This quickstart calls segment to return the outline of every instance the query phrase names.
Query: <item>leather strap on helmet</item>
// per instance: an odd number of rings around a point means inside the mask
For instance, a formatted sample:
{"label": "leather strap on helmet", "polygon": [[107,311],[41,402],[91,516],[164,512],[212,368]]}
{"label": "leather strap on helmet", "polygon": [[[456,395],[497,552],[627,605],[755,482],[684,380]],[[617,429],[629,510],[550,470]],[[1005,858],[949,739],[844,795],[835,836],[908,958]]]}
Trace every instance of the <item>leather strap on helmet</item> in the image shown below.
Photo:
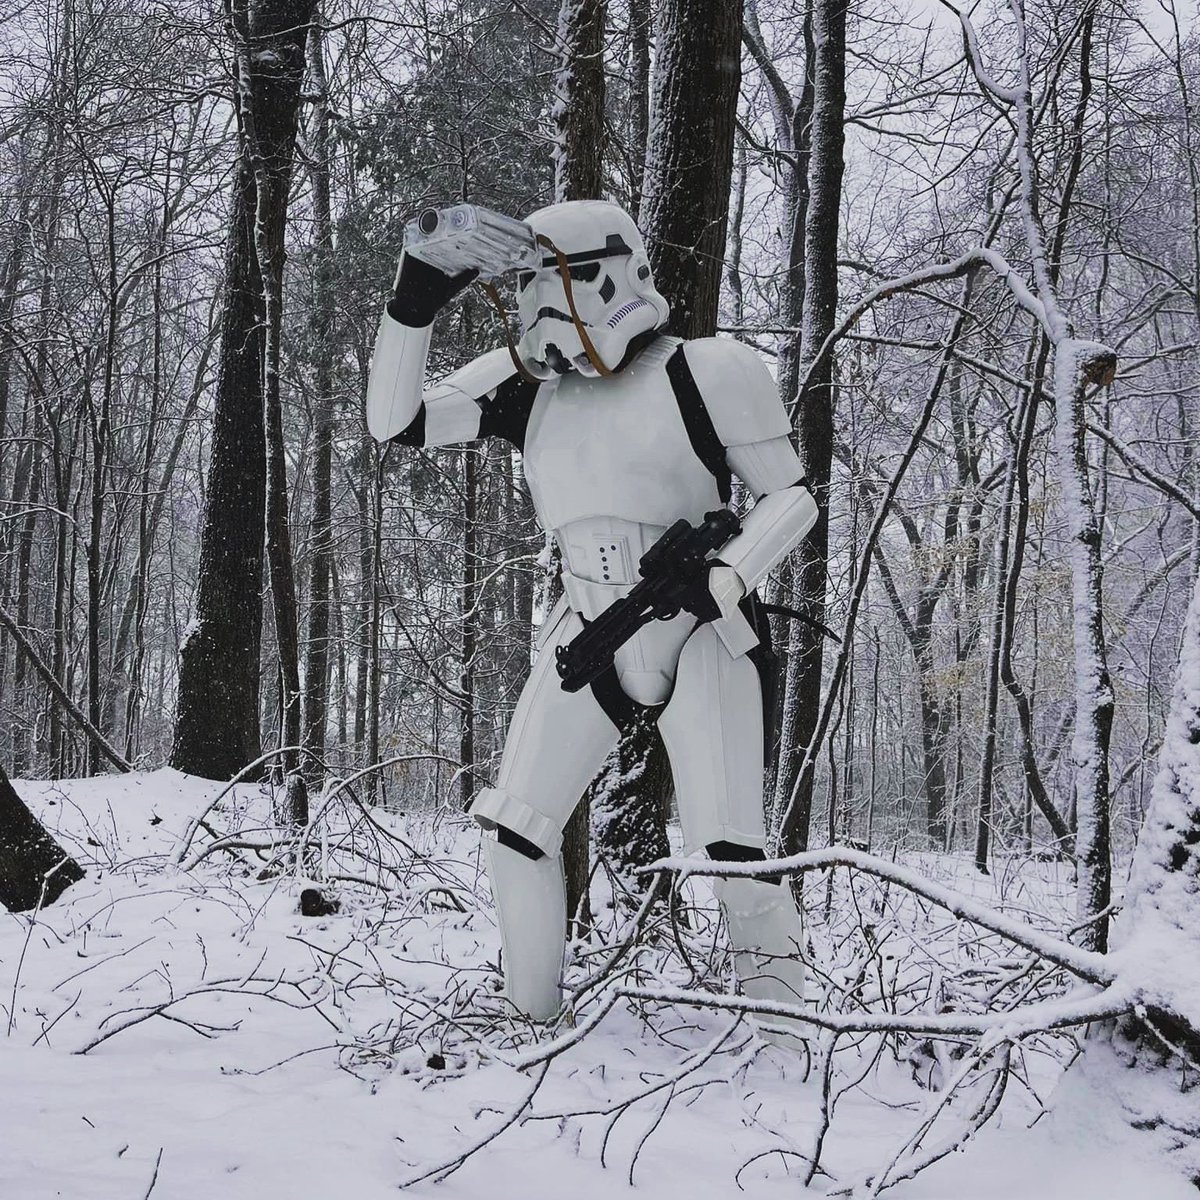
{"label": "leather strap on helmet", "polygon": [[494,285],[490,282],[477,281],[480,287],[491,302],[497,312],[504,332],[506,344],[513,363],[519,376],[527,382],[537,385],[544,382],[531,373],[524,365],[521,360],[511,334],[507,315],[500,296]]}
{"label": "leather strap on helmet", "polygon": [[[544,234],[536,234],[537,244],[550,252],[556,260],[571,318],[589,362],[600,376],[609,377],[615,374],[601,359],[579,315],[574,301],[568,256]],[[522,363],[511,334],[507,315],[500,296],[493,283],[477,280],[478,285],[491,302],[500,319],[510,356],[520,377],[530,383],[539,384],[543,381],[532,374]]]}
{"label": "leather strap on helmet", "polygon": [[573,296],[569,264],[566,254],[561,250],[545,235],[538,233],[536,237],[537,244],[548,250],[556,259],[571,317],[588,360],[599,375],[607,377],[613,374],[600,357],[577,311]]}

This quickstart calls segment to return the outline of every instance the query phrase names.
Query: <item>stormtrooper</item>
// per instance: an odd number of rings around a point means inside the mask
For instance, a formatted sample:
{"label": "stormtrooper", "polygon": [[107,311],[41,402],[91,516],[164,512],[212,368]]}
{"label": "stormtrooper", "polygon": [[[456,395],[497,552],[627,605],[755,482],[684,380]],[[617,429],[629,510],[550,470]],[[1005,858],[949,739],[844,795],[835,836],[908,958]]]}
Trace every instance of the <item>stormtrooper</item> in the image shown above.
{"label": "stormtrooper", "polygon": [[[764,716],[752,591],[818,517],[773,380],[753,350],[725,337],[683,341],[663,334],[669,307],[657,290],[637,226],[619,206],[595,200],[547,206],[527,218],[540,252],[517,276],[520,341],[487,353],[430,387],[423,386],[432,322],[437,312],[476,277],[472,269],[449,273],[405,249],[375,345],[366,400],[368,428],[377,441],[427,448],[499,436],[520,450],[536,514],[561,548],[563,596],[541,625],[537,657],[515,711],[494,786],[480,790],[469,810],[484,831],[485,859],[498,915],[508,1000],[534,1020],[558,1014],[567,917],[561,848],[563,827],[636,706],[653,706],[672,768],[685,851],[738,862],[764,858]],[[616,651],[611,667],[582,691],[564,691],[555,671],[555,652],[636,585],[640,558],[680,517],[694,523],[729,501],[734,474],[756,499],[739,531],[707,562],[705,603],[645,625]],[[733,877],[714,884],[727,921],[741,987],[752,998],[798,1003],[803,995],[800,919],[787,884]]]}

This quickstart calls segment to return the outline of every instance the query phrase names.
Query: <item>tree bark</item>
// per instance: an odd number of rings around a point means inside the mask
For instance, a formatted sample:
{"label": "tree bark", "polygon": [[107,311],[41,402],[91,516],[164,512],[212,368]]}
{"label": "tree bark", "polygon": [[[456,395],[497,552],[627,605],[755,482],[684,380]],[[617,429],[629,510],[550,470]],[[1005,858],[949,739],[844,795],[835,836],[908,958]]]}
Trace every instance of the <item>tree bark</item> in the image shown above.
{"label": "tree bark", "polygon": [[[312,502],[310,546],[309,606],[304,680],[303,745],[320,759],[325,756],[329,666],[330,622],[330,586],[333,552],[332,513],[332,467],[334,356],[333,234],[331,217],[328,103],[323,41],[319,22],[309,30],[308,51],[310,77],[316,96],[313,109],[308,171],[312,187],[314,233],[313,308],[309,334],[313,340],[314,372]],[[315,779],[321,768],[310,758],[303,766]]]}
{"label": "tree bark", "polygon": [[467,809],[477,784],[474,769],[476,754],[476,669],[480,646],[479,587],[480,546],[479,497],[479,451],[469,447],[462,455],[463,472],[463,542],[460,605],[461,639],[461,665],[459,685],[461,696],[461,717],[459,755],[463,767],[459,776],[459,795],[461,808]]}
{"label": "tree bark", "polygon": [[742,0],[665,0],[660,13],[657,40],[658,53],[653,85],[651,128],[643,187],[643,225],[656,285],[671,305],[670,331],[683,338],[707,337],[715,333],[727,232],[737,102],[741,78],[740,49],[743,13]]}
{"label": "tree bark", "polygon": [[559,64],[555,80],[553,118],[556,132],[554,161],[556,201],[600,198],[603,193],[603,165],[605,141],[604,117],[606,93],[603,56],[606,0],[563,0],[559,13],[558,34]]}
{"label": "tree bark", "polygon": [[[36,449],[43,429],[38,409],[43,399],[39,381],[35,395],[27,406],[26,430],[32,433],[25,460],[24,492],[14,489],[20,500],[28,506],[28,511],[20,523],[17,544],[15,625],[22,631],[29,629],[33,605],[31,582],[33,548],[41,499],[42,469]],[[23,720],[14,727],[12,735],[12,760],[15,774],[21,775],[32,765],[34,753],[34,721]],[[27,680],[25,656],[17,656],[14,670],[14,710],[19,713],[33,713],[33,697]]]}
{"label": "tree bark", "polygon": [[[1200,578],[1195,577],[1181,641],[1175,687],[1150,802],[1134,856],[1124,907],[1117,925],[1121,968],[1132,981],[1153,987],[1174,979],[1186,986],[1187,974],[1171,970],[1170,964],[1194,964],[1200,954],[1200,730]],[[1134,1124],[1160,1140],[1162,1151],[1200,1187],[1200,1110],[1195,1102],[1194,1065],[1200,1058],[1200,1023],[1196,1019],[1195,995],[1187,995],[1191,1017],[1181,1013],[1165,993],[1162,1005],[1146,1004],[1143,1012],[1123,1020],[1103,1038],[1092,1037],[1084,1058],[1099,1058],[1107,1041],[1126,1070],[1104,1069],[1098,1078],[1104,1088],[1113,1090]],[[1176,1091],[1176,1104],[1166,1101]]]}
{"label": "tree bark", "polygon": [[54,840],[20,798],[0,765],[0,905],[13,912],[31,911],[54,903],[70,885],[84,878],[85,871]]}
{"label": "tree bark", "polygon": [[[834,324],[838,299],[839,216],[844,162],[845,62],[847,0],[813,0],[813,101],[804,266],[805,273],[801,351],[801,362],[812,363]],[[800,768],[815,731],[820,710],[824,642],[819,631],[806,623],[792,622],[789,636],[775,803],[782,816],[780,838],[784,854],[807,849],[812,802],[812,773],[800,778]],[[819,505],[819,517],[794,556],[793,574],[797,607],[817,623],[824,619],[827,570],[829,485],[833,447],[834,365],[832,354],[825,354],[798,398],[796,418],[799,448],[808,483]]]}
{"label": "tree bark", "polygon": [[[272,283],[269,275],[282,272],[282,242],[311,0],[260,0],[248,11],[230,12],[244,66],[239,79],[240,153],[236,171],[225,268],[226,304],[221,323],[222,346],[218,375],[194,617],[180,650],[179,691],[171,764],[179,770],[211,778],[227,779],[260,754],[259,704],[263,545],[266,522],[267,462],[264,410],[271,374],[277,389],[277,358],[272,372],[267,333]],[[265,174],[271,178],[271,195],[264,196],[259,182]],[[271,247],[267,264],[260,264],[259,246]],[[254,123],[253,134],[245,126],[247,114]]]}
{"label": "tree bark", "polygon": [[1110,788],[1109,757],[1115,699],[1108,668],[1102,606],[1101,536],[1090,483],[1086,439],[1086,394],[1089,383],[1109,382],[1116,369],[1116,355],[1106,348],[1068,338],[1055,344],[1056,441],[1067,514],[1072,583],[1073,635],[1075,658],[1075,725],[1071,753],[1076,814],[1077,914],[1082,924],[1076,941],[1087,950],[1107,951],[1111,886]]}
{"label": "tree bark", "polygon": [[624,734],[615,751],[608,758],[591,791],[594,825],[615,883],[614,900],[636,906],[652,880],[637,874],[637,870],[671,854],[666,824],[671,786],[670,766],[651,713],[644,713],[633,727]]}
{"label": "tree bark", "polygon": [[[737,101],[740,83],[741,0],[705,0],[699,3],[669,0],[659,14],[656,63],[641,210],[642,224],[657,286],[671,305],[670,331],[687,339],[715,335],[728,225]],[[597,835],[618,879],[634,881],[633,869],[651,862],[667,842],[666,821],[671,779],[667,756],[652,713],[644,713],[627,729],[591,791],[598,810]]]}
{"label": "tree bark", "polygon": [[[288,496],[280,388],[280,370],[285,230],[301,87],[305,73],[307,29],[315,0],[272,0],[261,0],[263,9],[249,9],[249,0],[231,0],[229,10],[236,69],[239,132],[253,171],[255,199],[252,240],[261,282],[264,325],[262,379],[266,444],[266,543],[281,691],[281,742],[286,747],[298,745],[301,735],[298,610],[288,511]],[[296,761],[294,751],[284,755],[283,768],[289,771]],[[288,22],[282,26],[268,23],[281,16]]]}
{"label": "tree bark", "polygon": [[642,190],[648,141],[651,70],[650,44],[653,20],[650,0],[629,0],[630,88],[630,142],[629,153],[631,170],[630,193],[630,212],[641,224]]}
{"label": "tree bark", "polygon": [[[606,95],[603,49],[606,0],[562,0],[558,28],[559,63],[555,85],[555,202],[601,198],[603,191],[604,116]],[[592,921],[587,891],[590,874],[590,796],[582,797],[564,828],[563,859],[569,920],[584,930]]]}

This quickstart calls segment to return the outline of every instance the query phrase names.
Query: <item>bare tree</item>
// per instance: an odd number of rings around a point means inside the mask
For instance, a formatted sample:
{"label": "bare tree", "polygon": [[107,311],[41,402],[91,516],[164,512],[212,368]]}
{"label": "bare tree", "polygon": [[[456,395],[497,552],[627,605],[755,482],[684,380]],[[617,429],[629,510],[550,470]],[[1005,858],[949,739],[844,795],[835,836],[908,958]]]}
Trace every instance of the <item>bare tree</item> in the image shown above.
{"label": "bare tree", "polygon": [[[820,515],[793,557],[792,586],[800,608],[810,621],[792,623],[786,655],[776,792],[776,808],[784,814],[779,831],[782,846],[793,852],[807,847],[812,805],[812,783],[800,770],[805,748],[812,745],[820,703],[824,643],[818,628],[824,617],[829,540],[828,529],[829,485],[833,453],[834,372],[833,359],[820,351],[835,324],[838,301],[839,220],[844,166],[844,122],[846,75],[846,0],[814,0],[812,11],[812,126],[809,138],[808,191],[804,225],[804,281],[800,359],[806,370],[796,403],[797,437],[806,477],[818,503]],[[801,196],[798,192],[795,209],[798,220]]]}
{"label": "bare tree", "polygon": [[[201,546],[201,560],[193,620],[179,654],[179,695],[171,763],[180,770],[213,778],[228,778],[259,754],[259,660],[262,618],[261,585],[267,497],[267,442],[263,419],[277,420],[279,332],[284,228],[311,2],[285,2],[230,9],[241,147],[235,180],[225,271],[227,301],[222,319],[222,342]],[[273,471],[275,587],[278,641],[285,656],[296,651],[294,590],[289,592],[290,553],[283,539],[286,511],[281,444],[277,436]],[[285,711],[299,704],[298,673],[285,663]]]}
{"label": "bare tree", "polygon": [[[602,198],[606,95],[604,65],[605,0],[563,0],[559,15],[558,34],[559,63],[556,74],[554,118],[556,131],[554,196],[556,202]],[[585,928],[591,920],[588,886],[591,867],[590,843],[591,807],[589,796],[582,797],[564,829],[563,853],[568,913]],[[549,601],[561,586],[558,574],[562,567],[556,549]]]}
{"label": "bare tree", "polygon": [[657,54],[652,91],[651,138],[647,151],[641,218],[656,283],[671,305],[671,331],[687,339],[715,334],[728,220],[736,108],[741,75],[740,49],[743,9],[741,0],[666,1],[659,12],[656,32]]}
{"label": "bare tree", "polygon": [[329,103],[323,35],[318,12],[308,36],[309,77],[315,94],[306,146],[313,201],[313,300],[310,326],[314,343],[312,507],[309,531],[310,568],[304,680],[303,743],[319,760],[325,756],[330,659],[331,602],[330,595],[333,556],[332,501],[335,302],[333,268],[334,245],[331,206]]}

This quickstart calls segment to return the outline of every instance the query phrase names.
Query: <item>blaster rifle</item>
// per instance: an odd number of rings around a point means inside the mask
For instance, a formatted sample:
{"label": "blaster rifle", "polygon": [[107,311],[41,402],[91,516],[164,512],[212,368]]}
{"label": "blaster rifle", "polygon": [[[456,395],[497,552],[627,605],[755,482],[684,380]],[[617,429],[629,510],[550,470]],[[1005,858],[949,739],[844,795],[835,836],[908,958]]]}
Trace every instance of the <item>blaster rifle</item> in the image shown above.
{"label": "blaster rifle", "polygon": [[649,548],[638,563],[641,579],[625,597],[616,601],[565,646],[556,649],[556,666],[565,691],[576,692],[587,686],[612,665],[615,652],[651,620],[670,620],[685,608],[704,616],[705,603],[715,609],[706,587],[708,553],[718,549],[741,530],[741,522],[734,512],[724,509],[707,513],[702,524],[694,527],[684,518],[676,522]]}

